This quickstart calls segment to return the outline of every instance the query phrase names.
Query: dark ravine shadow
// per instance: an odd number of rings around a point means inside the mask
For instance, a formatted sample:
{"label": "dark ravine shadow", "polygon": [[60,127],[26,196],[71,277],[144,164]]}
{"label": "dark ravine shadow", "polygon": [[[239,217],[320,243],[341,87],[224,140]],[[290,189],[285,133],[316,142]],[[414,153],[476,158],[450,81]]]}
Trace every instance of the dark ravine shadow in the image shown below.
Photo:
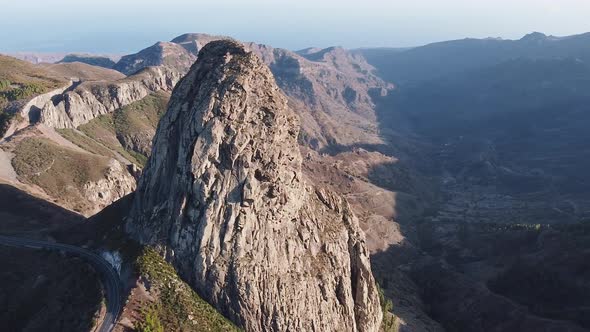
{"label": "dark ravine shadow", "polygon": [[[371,262],[373,274],[386,295],[393,303],[393,313],[407,324],[400,331],[424,330],[429,331],[441,331],[440,324],[428,316],[428,304],[421,297],[422,292],[420,286],[413,281],[406,268],[423,257],[421,249],[417,245],[416,225],[435,212],[441,198],[439,185],[440,167],[437,160],[432,158],[433,146],[428,140],[414,133],[410,121],[394,108],[394,99],[390,96],[381,96],[378,91],[371,91],[375,103],[380,135],[385,143],[379,144],[367,144],[361,143],[350,145],[331,144],[318,152],[334,157],[338,155],[362,150],[379,153],[394,160],[372,164],[368,171],[366,180],[373,185],[388,191],[395,193],[395,200],[392,204],[395,211],[395,221],[399,223],[399,230],[404,239],[401,244],[390,246],[388,250],[371,255]],[[391,123],[397,124],[392,128]]]}
{"label": "dark ravine shadow", "polygon": [[0,233],[4,235],[18,235],[41,236],[46,235],[50,232],[60,229],[67,229],[75,226],[84,221],[84,217],[45,200],[33,196],[11,185],[0,183]]}
{"label": "dark ravine shadow", "polygon": [[[378,269],[385,264],[402,267],[404,275],[425,304],[424,308],[428,315],[438,321],[449,331],[587,331],[590,327],[588,312],[590,305],[590,284],[587,280],[590,268],[587,250],[590,236],[590,225],[544,226],[540,228],[528,226],[488,224],[480,225],[453,224],[444,229],[438,224],[425,224],[420,227],[431,227],[429,232],[421,231],[419,244],[426,251],[420,253],[407,246],[405,256],[403,248],[393,247],[372,257],[376,278],[381,281],[392,275]],[[395,299],[395,283],[391,295]]]}
{"label": "dark ravine shadow", "polygon": [[[82,259],[53,252],[29,249],[0,246],[0,304],[0,325],[4,331],[75,331],[90,330],[94,324],[94,313],[101,307],[102,293],[99,279],[92,267]],[[84,217],[54,204],[33,196],[17,188],[7,184],[0,184],[0,234],[4,235],[44,239],[53,236],[52,232],[61,232],[69,235],[75,227],[83,224]]]}
{"label": "dark ravine shadow", "polygon": [[[542,138],[560,117],[547,111],[545,116],[535,118],[541,129],[532,130],[526,120],[532,115],[528,111],[515,114],[488,115],[476,122],[468,115],[471,125],[461,128],[467,125],[431,111],[431,127],[416,128],[416,121],[421,120],[408,107],[407,95],[394,91],[387,96],[373,95],[380,131],[386,143],[381,145],[332,146],[321,152],[333,155],[361,148],[401,159],[397,163],[376,165],[370,171],[369,181],[384,189],[411,194],[422,199],[425,206],[422,214],[403,214],[398,219],[402,235],[406,238],[406,242],[373,255],[371,259],[375,276],[387,294],[399,308],[393,311],[403,319],[409,316],[403,309],[408,306],[420,309],[439,322],[450,331],[551,331],[584,331],[587,325],[585,304],[571,305],[559,301],[558,290],[562,288],[563,298],[572,298],[574,293],[587,294],[586,286],[572,290],[571,280],[566,281],[560,276],[566,274],[573,278],[588,269],[581,259],[569,263],[574,271],[554,270],[556,263],[530,261],[527,265],[539,275],[525,273],[516,266],[490,286],[484,281],[474,279],[465,271],[451,264],[465,248],[460,245],[453,246],[438,240],[428,244],[423,238],[429,224],[432,229],[441,228],[457,237],[462,236],[462,230],[446,223],[454,220],[428,224],[438,212],[437,204],[447,195],[436,184],[441,183],[444,167],[455,168],[458,175],[464,169],[471,154],[479,158],[480,150],[462,156],[459,150],[450,165],[441,148],[446,143],[442,138],[451,133],[459,137],[461,132],[469,133],[475,137],[485,139],[487,134],[492,135],[500,148],[518,158],[523,155],[510,147],[514,140],[521,140],[524,145],[532,137],[544,142]],[[531,172],[517,173],[500,163],[492,164],[495,170],[489,178],[481,179],[501,187],[497,194],[516,196],[540,191],[544,175]],[[566,123],[578,135],[569,135],[566,146],[577,149],[578,165],[585,165],[588,159],[580,164],[580,156],[586,153],[572,137],[587,137],[587,131],[580,130],[579,125]],[[587,179],[568,182],[560,177],[559,188],[566,188],[572,193],[583,193]],[[562,303],[565,309],[543,306],[539,296],[533,291],[542,292],[547,289],[555,303]],[[485,258],[471,256],[472,262],[464,262],[465,267],[479,267],[484,271],[495,269],[493,262],[479,262]],[[584,205],[564,194],[563,201],[572,203],[558,205],[559,211]],[[397,199],[395,208],[402,211],[415,209],[411,200]],[[510,264],[517,254],[496,257],[497,263]],[[537,280],[537,289],[529,289],[527,294],[518,293],[532,280]],[[544,144],[556,151],[562,149],[556,140],[550,140]],[[576,179],[587,172],[568,166]],[[431,100],[422,97],[421,103],[438,110]],[[474,175],[465,174],[466,178],[482,177],[481,170],[475,169]],[[410,169],[415,177],[407,176],[403,182],[403,169]],[[483,128],[491,121],[498,126],[493,131]],[[420,179],[432,181],[433,185],[427,186],[420,184]],[[427,133],[429,129],[436,134],[426,137],[415,133]],[[392,181],[383,178],[383,174],[392,174]],[[564,107],[546,107],[556,112]],[[542,155],[542,149],[532,151]],[[580,112],[574,107],[570,113]],[[519,222],[515,219],[502,222]],[[490,236],[496,233],[485,233]]]}
{"label": "dark ravine shadow", "polygon": [[101,308],[102,294],[101,285],[98,277],[93,268],[80,258],[63,255],[59,253],[22,248],[16,248],[0,246],[0,263],[3,267],[0,271],[0,308],[0,325],[3,331],[90,331],[94,325],[94,314]]}

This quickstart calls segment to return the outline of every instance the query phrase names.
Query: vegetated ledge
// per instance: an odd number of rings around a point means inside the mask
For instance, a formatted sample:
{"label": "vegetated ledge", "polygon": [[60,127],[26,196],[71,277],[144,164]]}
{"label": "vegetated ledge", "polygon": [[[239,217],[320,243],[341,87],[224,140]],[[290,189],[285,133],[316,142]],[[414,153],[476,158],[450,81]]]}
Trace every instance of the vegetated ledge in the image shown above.
{"label": "vegetated ledge", "polygon": [[[149,284],[150,292],[157,294],[158,300],[151,304],[147,304],[143,309],[143,320],[136,325],[142,332],[142,327],[150,327],[150,321],[159,321],[165,330],[176,331],[188,331],[192,330],[207,331],[241,331],[236,326],[218,312],[208,303],[201,298],[190,286],[180,279],[172,266],[168,263],[153,249],[149,247],[144,247],[141,253],[134,262],[136,270],[141,278],[145,278]],[[144,328],[145,332],[150,329]]]}
{"label": "vegetated ledge", "polygon": [[121,278],[128,292],[126,304],[120,316],[120,325],[132,323],[128,327],[140,332],[151,331],[242,331],[204,300],[185,282],[178,276],[174,268],[161,257],[150,246],[142,246],[128,237],[123,230],[123,223],[130,204],[133,199],[133,193],[119,200],[89,219],[86,223],[80,224],[78,229],[68,229],[66,233],[53,233],[57,239],[90,247],[98,251],[118,252],[122,258],[121,271]]}

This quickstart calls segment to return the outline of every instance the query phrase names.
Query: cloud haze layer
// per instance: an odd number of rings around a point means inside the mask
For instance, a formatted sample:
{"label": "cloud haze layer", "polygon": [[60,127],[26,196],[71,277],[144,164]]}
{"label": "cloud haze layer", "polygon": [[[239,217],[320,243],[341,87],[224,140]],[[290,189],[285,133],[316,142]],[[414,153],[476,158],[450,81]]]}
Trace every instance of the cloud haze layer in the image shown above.
{"label": "cloud haze layer", "polygon": [[230,35],[242,40],[254,41],[292,49],[314,46],[342,45],[349,48],[375,46],[413,46],[436,41],[469,37],[491,37],[518,38],[534,30],[556,35],[566,35],[590,31],[590,1],[584,0],[444,0],[387,1],[383,0],[352,1],[348,0],[265,0],[245,1],[231,0],[205,1],[171,0],[167,1],[140,0],[104,0],[100,1],[60,0],[9,0],[2,4],[3,18],[0,22],[0,51],[44,51],[48,52],[73,51],[125,53],[138,50],[159,40],[168,40],[184,32],[203,32]]}

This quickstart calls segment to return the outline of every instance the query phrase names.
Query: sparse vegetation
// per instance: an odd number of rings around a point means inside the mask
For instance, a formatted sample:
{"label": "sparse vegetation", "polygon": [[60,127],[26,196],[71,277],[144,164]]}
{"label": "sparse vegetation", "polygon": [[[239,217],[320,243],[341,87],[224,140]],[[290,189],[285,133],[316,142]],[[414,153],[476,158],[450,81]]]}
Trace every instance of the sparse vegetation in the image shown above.
{"label": "sparse vegetation", "polygon": [[[138,165],[143,165],[142,159],[137,157],[137,153],[133,154],[128,150],[123,147],[117,137],[112,114],[107,114],[99,116],[86,124],[79,127],[79,130],[85,134],[87,138],[111,150],[111,153],[115,152],[132,162]],[[79,141],[76,137],[72,137],[66,133],[67,137],[62,135],[75,144],[85,148],[85,147],[79,144],[88,145],[85,143]]]}
{"label": "sparse vegetation", "polygon": [[39,138],[27,138],[19,142],[15,149],[15,156],[11,162],[21,181],[39,186],[51,196],[57,198],[65,204],[74,204],[73,208],[80,211],[84,209],[84,200],[80,196],[85,184],[91,181],[96,181],[103,178],[108,167],[109,159],[76,151],[61,147],[50,141]]}
{"label": "sparse vegetation", "polygon": [[136,332],[164,332],[164,328],[159,318],[157,308],[150,308],[145,310],[144,311],[143,316],[143,320],[139,322],[135,328]]}
{"label": "sparse vegetation", "polygon": [[[233,324],[219,313],[209,304],[201,298],[183,281],[177,275],[173,267],[168,263],[153,249],[146,247],[136,261],[135,265],[139,274],[145,276],[149,279],[152,289],[159,290],[159,300],[152,306],[145,309],[152,323],[159,321],[167,330],[174,331],[240,331]],[[143,321],[147,322],[147,315]]]}
{"label": "sparse vegetation", "polygon": [[56,77],[41,67],[7,56],[0,55],[0,94],[9,100],[16,100],[29,97],[35,94],[42,93],[58,87],[62,86],[66,83],[63,79]]}
{"label": "sparse vegetation", "polygon": [[45,92],[46,88],[36,83],[26,83],[24,84],[19,84],[19,86],[15,88],[10,89],[6,89],[0,92],[0,96],[9,101],[13,101],[28,98],[41,93]]}
{"label": "sparse vegetation", "polygon": [[127,159],[141,166],[145,165],[151,145],[152,135],[156,128],[160,118],[166,110],[169,94],[162,92],[157,92],[110,114],[106,114],[98,117],[88,123],[78,127],[84,134],[123,156]]}
{"label": "sparse vegetation", "polygon": [[107,157],[114,157],[114,153],[110,150],[94,140],[86,136],[75,130],[71,129],[56,129],[60,135],[81,148],[85,150],[94,154],[101,155]]}
{"label": "sparse vegetation", "polygon": [[3,91],[7,89],[11,86],[11,82],[9,80],[5,79],[0,79],[0,91]]}
{"label": "sparse vegetation", "polygon": [[385,296],[383,288],[377,283],[379,298],[383,315],[383,319],[381,327],[383,332],[397,332],[397,317],[392,313],[393,307],[393,302]]}
{"label": "sparse vegetation", "polygon": [[15,115],[14,113],[10,113],[2,110],[2,100],[0,96],[0,137],[2,137],[6,132],[10,126],[10,124]]}
{"label": "sparse vegetation", "polygon": [[165,113],[169,97],[168,93],[161,92],[157,92],[129,105],[114,113],[114,123],[117,133],[131,133],[145,126],[152,128],[156,128],[161,117]]}
{"label": "sparse vegetation", "polygon": [[[138,311],[142,319],[134,324],[137,331],[158,331],[158,326],[162,325],[165,331],[241,331],[205,301],[187,284],[178,276],[172,265],[167,262],[151,247],[143,247],[128,237],[124,229],[124,220],[131,206],[133,199],[133,193],[113,204],[89,219],[89,222],[83,224],[78,232],[69,231],[53,235],[59,239],[66,238],[70,241],[81,244],[89,244],[88,239],[93,238],[90,242],[93,246],[119,252],[126,265],[131,265],[136,275],[148,280],[150,293],[153,297],[154,301],[141,302]],[[88,234],[77,239],[71,236],[79,233]]]}
{"label": "sparse vegetation", "polygon": [[42,68],[21,60],[6,56],[0,55],[0,136],[4,135],[15,115],[6,111],[7,106],[12,102],[27,99],[46,92],[65,84],[63,80],[54,76]]}

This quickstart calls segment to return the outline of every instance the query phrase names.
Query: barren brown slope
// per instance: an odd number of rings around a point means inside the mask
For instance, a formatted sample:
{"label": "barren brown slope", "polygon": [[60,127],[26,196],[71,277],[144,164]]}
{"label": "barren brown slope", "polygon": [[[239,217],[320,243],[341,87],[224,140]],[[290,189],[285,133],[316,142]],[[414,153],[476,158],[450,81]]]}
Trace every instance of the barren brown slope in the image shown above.
{"label": "barren brown slope", "polygon": [[93,81],[101,80],[110,81],[118,80],[124,78],[126,75],[114,70],[87,64],[80,62],[68,62],[70,63],[48,64],[41,64],[45,69],[53,73],[57,76],[61,76],[70,80]]}

